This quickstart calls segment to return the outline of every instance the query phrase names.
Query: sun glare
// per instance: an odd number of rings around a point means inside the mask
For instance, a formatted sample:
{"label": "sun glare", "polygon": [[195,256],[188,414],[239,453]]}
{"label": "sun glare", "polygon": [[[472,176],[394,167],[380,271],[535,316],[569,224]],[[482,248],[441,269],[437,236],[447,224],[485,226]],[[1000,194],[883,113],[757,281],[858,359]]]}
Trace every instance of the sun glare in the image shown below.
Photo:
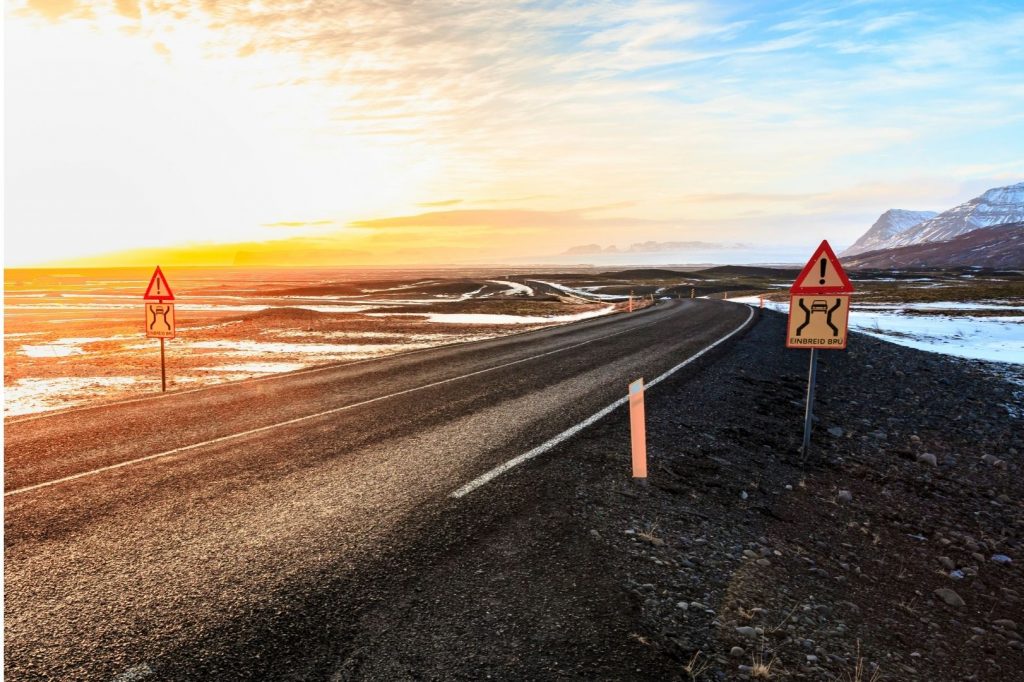
{"label": "sun glare", "polygon": [[[21,18],[8,23],[7,41],[16,58],[8,68],[7,103],[9,157],[20,161],[8,166],[8,196],[13,198],[7,214],[8,265],[60,262],[117,251],[209,242],[249,242],[321,234],[326,220],[338,227],[364,217],[408,210],[421,184],[440,173],[441,161],[425,150],[404,148],[391,140],[348,134],[324,103],[339,98],[339,92],[300,78],[271,87],[270,74],[293,71],[292,57],[263,54],[246,56],[210,54],[211,30],[191,22],[162,28],[160,19],[144,31],[130,28],[121,17],[109,13],[93,24]],[[341,230],[334,237],[343,241],[354,236]],[[226,250],[212,247],[206,255]]]}

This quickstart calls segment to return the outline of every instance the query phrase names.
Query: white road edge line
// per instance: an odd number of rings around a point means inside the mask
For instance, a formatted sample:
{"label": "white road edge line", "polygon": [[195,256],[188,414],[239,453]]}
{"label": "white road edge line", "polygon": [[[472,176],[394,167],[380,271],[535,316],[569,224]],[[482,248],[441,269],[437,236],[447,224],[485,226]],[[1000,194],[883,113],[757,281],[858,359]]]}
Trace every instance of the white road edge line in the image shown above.
{"label": "white road edge line", "polygon": [[[628,396],[623,396],[591,416],[536,447],[494,468],[451,493],[449,497],[457,499],[463,497],[513,468],[548,451],[603,418],[628,401]],[[734,330],[645,384],[645,391],[667,378],[744,329],[753,317],[755,311],[750,307],[747,319]]]}
{"label": "white road edge line", "polygon": [[210,445],[334,414],[381,401],[519,364],[550,355],[570,350],[616,336],[648,327],[661,321],[655,320],[648,323],[632,327],[576,344],[556,349],[514,361],[392,393],[324,411],[272,424],[153,454],[44,482],[5,492],[4,498],[59,484],[64,483],[152,460],[169,456]]}

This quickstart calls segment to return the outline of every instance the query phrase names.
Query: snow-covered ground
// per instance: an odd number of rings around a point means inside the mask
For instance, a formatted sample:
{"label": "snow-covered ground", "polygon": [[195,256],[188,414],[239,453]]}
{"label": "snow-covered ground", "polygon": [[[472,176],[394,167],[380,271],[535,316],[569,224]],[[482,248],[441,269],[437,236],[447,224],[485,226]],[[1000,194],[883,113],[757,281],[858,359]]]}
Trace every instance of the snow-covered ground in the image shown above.
{"label": "snow-covered ground", "polygon": [[567,295],[586,300],[624,301],[629,297],[621,295],[602,294],[582,289],[573,288],[549,281],[535,280],[528,280],[548,286],[564,293]]}
{"label": "snow-covered ground", "polygon": [[[998,301],[979,303],[950,302],[891,304],[853,303],[849,320],[850,329],[913,348],[966,358],[1005,363],[1024,364],[1024,315],[993,315],[985,316],[969,313],[983,311],[1024,311],[1024,306]],[[765,300],[765,307],[788,315],[789,303]],[[758,306],[760,300],[756,295],[728,299],[735,302]],[[926,315],[907,311],[929,311]]]}
{"label": "snow-covered ground", "polygon": [[509,294],[519,296],[519,295],[532,297],[535,294],[532,288],[524,284],[517,282],[505,280],[487,280],[492,283],[506,286],[511,290]]}
{"label": "snow-covered ground", "polygon": [[500,314],[418,313],[369,313],[368,316],[376,317],[395,316],[409,316],[426,317],[431,323],[493,325],[540,324],[564,323],[582,320],[607,314],[614,310],[614,306],[609,305],[597,310],[592,310],[574,314],[551,316],[537,316]]}

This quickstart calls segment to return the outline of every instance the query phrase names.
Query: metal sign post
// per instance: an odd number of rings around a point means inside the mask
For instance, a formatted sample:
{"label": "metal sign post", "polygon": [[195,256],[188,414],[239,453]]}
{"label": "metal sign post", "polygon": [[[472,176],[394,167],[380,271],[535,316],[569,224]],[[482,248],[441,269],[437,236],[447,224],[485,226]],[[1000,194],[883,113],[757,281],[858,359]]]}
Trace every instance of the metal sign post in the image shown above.
{"label": "metal sign post", "polygon": [[805,410],[805,416],[802,446],[801,448],[802,456],[805,460],[810,445],[811,429],[813,417],[813,408],[816,379],[817,353],[817,348],[812,348],[810,354],[810,360]]}

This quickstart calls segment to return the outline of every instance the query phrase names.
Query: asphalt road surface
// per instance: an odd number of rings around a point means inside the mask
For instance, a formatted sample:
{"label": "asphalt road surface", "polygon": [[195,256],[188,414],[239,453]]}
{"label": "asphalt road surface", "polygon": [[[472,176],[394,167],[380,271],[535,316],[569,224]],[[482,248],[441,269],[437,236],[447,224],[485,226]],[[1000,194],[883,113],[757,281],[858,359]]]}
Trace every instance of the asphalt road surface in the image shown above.
{"label": "asphalt road surface", "polygon": [[[338,675],[336,647],[358,615],[372,608],[372,583],[388,572],[416,570],[400,562],[407,523],[453,513],[466,501],[451,494],[496,467],[545,443],[625,395],[628,383],[638,377],[653,378],[742,326],[749,318],[748,307],[713,301],[664,301],[656,307],[523,334],[43,416],[8,420],[5,425],[5,670],[7,680],[278,679],[329,679]],[[503,476],[539,476],[538,469],[523,466]],[[466,497],[491,494],[486,483]]]}

